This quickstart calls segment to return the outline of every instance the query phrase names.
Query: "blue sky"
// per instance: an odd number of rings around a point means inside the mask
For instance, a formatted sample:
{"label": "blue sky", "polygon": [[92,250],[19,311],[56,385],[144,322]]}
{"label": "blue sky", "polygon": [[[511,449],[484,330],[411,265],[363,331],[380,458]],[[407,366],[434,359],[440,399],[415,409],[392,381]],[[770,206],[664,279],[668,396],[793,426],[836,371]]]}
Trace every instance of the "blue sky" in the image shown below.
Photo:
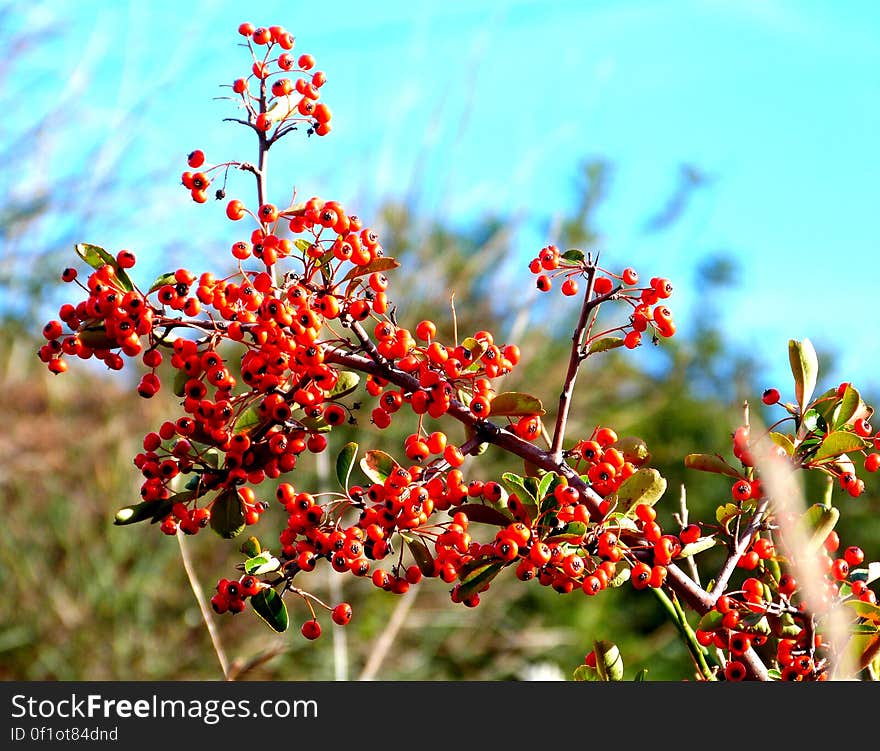
{"label": "blue sky", "polygon": [[[739,262],[741,286],[723,299],[723,323],[733,343],[753,350],[768,363],[768,380],[787,388],[787,339],[810,337],[820,350],[835,349],[839,366],[827,380],[849,378],[878,393],[873,291],[880,266],[877,228],[880,164],[880,4],[871,2],[727,2],[704,0],[669,2],[337,2],[325,10],[313,3],[265,1],[243,15],[240,2],[40,2],[21,16],[30,24],[53,22],[60,32],[53,55],[29,72],[43,75],[36,102],[64,101],[64,123],[41,162],[50,175],[62,154],[68,169],[87,142],[100,145],[103,162],[135,176],[148,168],[155,178],[121,199],[119,219],[94,227],[106,247],[133,247],[143,259],[152,247],[170,247],[183,256],[190,233],[229,232],[220,220],[222,206],[194,207],[176,185],[186,152],[199,146],[216,158],[251,158],[247,136],[218,120],[230,113],[218,87],[244,72],[244,56],[235,52],[237,23],[284,24],[329,75],[324,97],[335,113],[331,137],[280,145],[272,180],[282,202],[294,185],[303,193],[337,198],[364,216],[384,198],[406,195],[416,174],[422,211],[460,225],[486,212],[520,217],[515,250],[525,264],[545,242],[547,222],[572,205],[578,163],[599,155],[615,166],[608,200],[598,214],[604,260],[671,278],[677,287],[673,305],[681,329],[706,298],[693,285],[695,259],[715,251],[729,252]],[[670,230],[647,234],[643,224],[669,196],[685,161],[713,177]]]}

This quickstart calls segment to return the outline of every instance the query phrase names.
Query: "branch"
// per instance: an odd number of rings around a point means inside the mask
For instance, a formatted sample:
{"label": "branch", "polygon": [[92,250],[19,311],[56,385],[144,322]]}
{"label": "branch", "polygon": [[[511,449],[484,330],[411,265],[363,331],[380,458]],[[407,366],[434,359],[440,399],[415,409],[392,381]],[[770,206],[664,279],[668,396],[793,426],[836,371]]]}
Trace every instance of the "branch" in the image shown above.
{"label": "branch", "polygon": [[755,512],[745,530],[738,540],[719,571],[711,590],[711,595],[713,603],[723,594],[740,558],[746,551],[754,535],[762,524],[764,515],[769,504],[769,499],[765,498],[758,503]]}
{"label": "branch", "polygon": [[572,344],[568,367],[562,391],[560,395],[553,437],[550,450],[557,462],[562,460],[562,448],[573,391],[578,371],[583,358],[581,351],[590,314],[598,304],[591,300],[596,270],[595,265],[590,265],[587,270],[587,282],[580,315],[572,336]]}
{"label": "branch", "polygon": [[[577,489],[593,521],[600,522],[606,517],[601,508],[602,498],[565,462],[556,458],[551,452],[543,450],[490,421],[476,418],[466,406],[453,398],[447,414],[475,431],[479,442],[490,443],[533,464],[539,468],[565,476],[569,483]],[[406,390],[413,392],[421,388],[417,379],[386,362],[379,362],[363,355],[352,353],[340,347],[326,347],[325,352],[325,361],[377,376]],[[679,598],[701,616],[713,608],[716,597],[702,588],[674,563],[667,566],[667,584]],[[756,653],[751,649],[741,658],[748,671],[748,677],[759,680],[767,680],[767,670]]]}

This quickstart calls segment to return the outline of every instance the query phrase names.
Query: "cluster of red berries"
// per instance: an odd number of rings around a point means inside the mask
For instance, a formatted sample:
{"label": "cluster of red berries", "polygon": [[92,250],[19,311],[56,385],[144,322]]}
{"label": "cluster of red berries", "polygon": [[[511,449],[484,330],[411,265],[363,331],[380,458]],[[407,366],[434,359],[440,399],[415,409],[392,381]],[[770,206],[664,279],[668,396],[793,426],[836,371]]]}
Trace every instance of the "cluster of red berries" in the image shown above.
{"label": "cluster of red berries", "polygon": [[[389,321],[380,321],[374,328],[378,353],[394,362],[396,368],[417,378],[420,388],[411,392],[402,388],[390,388],[388,382],[379,377],[372,377],[367,385],[368,393],[378,398],[378,403],[371,415],[372,422],[381,429],[389,427],[393,416],[405,402],[415,414],[438,418],[447,413],[454,399],[466,400],[472,415],[484,420],[490,416],[492,400],[496,393],[490,380],[510,373],[519,360],[519,349],[514,345],[497,346],[490,331],[479,331],[456,345],[445,345],[436,339],[436,325],[430,321],[421,321],[415,329],[416,338],[408,329],[396,326]],[[454,467],[462,462],[456,457],[449,457]],[[420,455],[422,447],[417,445],[411,449]],[[453,452],[448,446],[440,450]]]}
{"label": "cluster of red berries", "polygon": [[[794,451],[791,457],[801,467],[815,467],[836,478],[841,488],[850,496],[856,498],[863,494],[865,485],[848,455],[858,452],[863,456],[863,469],[869,473],[877,472],[880,467],[880,430],[875,433],[869,420],[873,409],[861,401],[861,397],[849,382],[844,382],[824,393],[805,409],[805,416],[800,416],[795,405],[784,404],[791,420],[798,418],[802,420],[810,416],[812,427],[806,431],[799,443],[804,449]],[[836,456],[823,454],[819,460],[815,459],[815,451],[834,432],[839,439],[843,432],[855,440]],[[738,442],[743,456],[737,455],[746,466],[754,466],[754,460],[747,445],[748,434],[747,429],[741,428],[745,433]],[[762,395],[762,403],[769,406],[780,404],[782,395],[777,388],[767,388]],[[842,422],[833,416],[844,407],[845,400],[849,408],[849,418]],[[777,446],[775,453],[777,457],[786,457],[790,455]],[[828,461],[839,457],[842,461]],[[734,447],[736,454],[737,446],[736,439]]]}
{"label": "cluster of red berries", "polygon": [[223,577],[217,584],[216,593],[211,600],[211,604],[214,611],[220,615],[227,612],[236,613],[242,612],[245,607],[245,600],[257,594],[266,586],[256,577],[252,575],[243,575],[239,580],[232,580]]}
{"label": "cluster of red berries", "polygon": [[[79,284],[87,294],[87,298],[75,304],[63,304],[58,311],[58,319],[50,320],[42,329],[47,342],[37,353],[52,373],[62,373],[68,368],[64,356],[74,356],[84,359],[94,357],[103,361],[110,369],[119,370],[123,365],[122,354],[132,357],[142,353],[141,337],[153,335],[154,311],[143,294],[133,288],[124,270],[135,265],[135,255],[125,249],[118,253],[115,259],[107,255],[107,263],[101,262],[89,276],[85,286],[78,281],[78,273],[73,267],[65,269],[62,275],[62,281]],[[151,360],[157,356],[145,354],[146,359]]]}
{"label": "cluster of red berries", "polygon": [[[628,446],[622,445],[618,446],[618,434],[609,427],[598,426],[589,438],[577,441],[569,452],[569,456],[573,461],[574,469],[581,474],[585,474],[595,492],[602,497],[612,495],[625,480],[634,474],[646,461],[648,454],[630,450]],[[612,509],[607,504],[602,510],[606,513]]]}
{"label": "cluster of red berries", "polygon": [[[782,681],[827,680],[828,645],[821,633],[809,626],[806,600],[802,597],[800,584],[793,575],[780,568],[783,563],[787,569],[791,562],[790,553],[777,550],[770,536],[755,536],[749,550],[758,558],[757,576],[749,576],[739,586],[718,597],[714,608],[705,616],[696,632],[696,638],[701,645],[717,647],[727,653],[724,675],[729,680],[741,680],[747,675],[741,657],[751,647],[759,648],[770,641],[776,646],[774,656]],[[838,534],[832,530],[817,555],[818,567],[825,577],[825,589],[820,602],[810,602],[809,611],[820,616],[834,605],[853,599],[875,605],[878,599],[866,582],[866,570],[857,568],[865,561],[864,551],[853,545],[841,551]]]}
{"label": "cluster of red berries", "polygon": [[666,338],[674,336],[676,329],[671,310],[662,302],[671,296],[673,289],[668,279],[657,277],[651,278],[648,287],[638,287],[639,275],[634,268],[628,267],[618,275],[598,267],[578,249],[561,253],[555,245],[548,245],[541,249],[538,255],[529,262],[529,270],[536,275],[536,287],[544,293],[552,289],[554,279],[560,277],[564,279],[560,288],[564,295],[573,296],[579,293],[579,279],[592,278],[591,299],[598,299],[614,294],[620,299],[627,301],[633,309],[628,324],[594,335],[591,340],[597,339],[615,331],[623,333],[623,345],[631,350],[641,344],[644,332],[651,330],[655,339],[658,335]]}
{"label": "cluster of red berries", "polygon": [[[293,55],[294,39],[282,26],[256,27],[249,23],[239,25],[239,33],[246,38],[253,59],[250,75],[234,80],[232,87],[235,94],[240,95],[242,104],[249,113],[249,122],[260,132],[266,133],[275,128],[270,140],[281,136],[297,122],[310,123],[309,131],[321,136],[330,132],[331,113],[325,104],[319,103],[320,89],[327,81],[324,71],[315,70],[315,60],[311,54]],[[255,96],[250,89],[252,78],[259,83],[259,91]],[[291,80],[290,75],[296,76],[296,80]]]}

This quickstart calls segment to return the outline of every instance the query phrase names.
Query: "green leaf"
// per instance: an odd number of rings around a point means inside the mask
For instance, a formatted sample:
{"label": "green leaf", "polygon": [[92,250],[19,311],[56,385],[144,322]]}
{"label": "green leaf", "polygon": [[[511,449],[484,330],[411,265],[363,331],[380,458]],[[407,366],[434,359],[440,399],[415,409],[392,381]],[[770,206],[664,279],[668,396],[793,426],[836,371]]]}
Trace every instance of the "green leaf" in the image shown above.
{"label": "green leaf", "polygon": [[242,553],[250,558],[259,555],[261,551],[261,545],[257,537],[251,536],[241,544],[240,549]]}
{"label": "green leaf", "polygon": [[530,497],[535,500],[536,504],[541,499],[538,495],[539,482],[540,478],[530,475],[523,477],[523,484]]}
{"label": "green leaf", "polygon": [[228,488],[219,494],[213,502],[210,519],[210,526],[217,534],[226,539],[234,538],[246,528],[244,506],[237,490],[233,488]]}
{"label": "green leaf", "polygon": [[612,588],[618,588],[630,580],[631,576],[631,567],[625,566],[609,581],[608,586]]}
{"label": "green leaf", "polygon": [[844,426],[856,415],[863,403],[859,392],[851,385],[848,384],[840,400],[839,406],[833,419],[832,424],[835,430]]}
{"label": "green leaf", "polygon": [[584,262],[585,258],[584,252],[578,249],[570,249],[563,253],[560,257],[565,260],[575,263],[580,263]]}
{"label": "green leaf", "polygon": [[308,253],[311,247],[312,247],[312,243],[302,238],[299,238],[294,241],[294,244],[299,251],[303,253]]}
{"label": "green leaf", "polygon": [[270,551],[266,550],[253,557],[246,560],[244,566],[246,574],[257,576],[274,571],[278,570],[281,565],[280,561],[271,554]]}
{"label": "green leaf", "polygon": [[79,243],[74,246],[76,252],[88,265],[97,270],[106,265],[110,265],[116,273],[116,277],[119,282],[121,287],[128,291],[133,290],[133,285],[125,270],[120,267],[116,260],[109,252],[98,246],[87,243]]}
{"label": "green leaf", "polygon": [[234,423],[233,432],[238,433],[244,433],[250,430],[260,424],[261,418],[258,409],[252,405],[242,412]]}
{"label": "green leaf", "polygon": [[844,602],[845,605],[853,609],[858,616],[866,619],[876,624],[880,624],[880,606],[856,599],[852,599]]}
{"label": "green leaf", "polygon": [[647,680],[648,668],[642,668],[636,675],[633,680],[636,682],[643,682]]}
{"label": "green leaf", "polygon": [[533,492],[528,489],[525,484],[525,478],[510,472],[504,472],[501,477],[502,484],[506,487],[509,492],[517,494],[521,501],[525,502],[530,499],[533,505],[537,505],[537,499]]}
{"label": "green leaf", "polygon": [[189,379],[189,374],[184,369],[180,369],[175,374],[172,389],[175,396],[181,397],[185,397],[185,386]]}
{"label": "green leaf", "polygon": [[283,600],[274,589],[265,588],[249,599],[256,613],[275,631],[281,633],[287,630],[289,623],[289,618],[286,606]]}
{"label": "green leaf", "polygon": [[794,452],[794,444],[792,438],[787,435],[777,432],[770,432],[769,436],[772,442],[783,449],[788,456],[792,456]]}
{"label": "green leaf", "polygon": [[717,541],[714,536],[706,536],[683,546],[677,558],[687,558],[698,554],[715,546]]}
{"label": "green leaf", "polygon": [[602,679],[595,667],[584,664],[576,668],[573,674],[573,680],[577,682],[600,682]]}
{"label": "green leaf", "polygon": [[461,343],[462,348],[469,352],[471,356],[470,361],[473,362],[479,360],[489,347],[485,340],[478,340],[472,337],[466,337]]}
{"label": "green leaf", "polygon": [[103,324],[89,326],[79,331],[79,338],[83,344],[94,349],[109,348],[116,346],[115,341],[108,336],[106,328]]}
{"label": "green leaf", "polygon": [[558,532],[552,534],[546,538],[545,542],[567,542],[573,544],[579,544],[583,541],[587,531],[587,527],[586,523],[579,521],[573,521],[568,523]]}
{"label": "green leaf", "polygon": [[641,467],[649,462],[651,457],[647,444],[643,439],[633,436],[625,436],[618,439],[612,446],[623,454],[624,460],[631,463],[637,467]]}
{"label": "green leaf", "polygon": [[880,635],[876,634],[854,634],[850,638],[847,644],[847,651],[853,661],[859,670],[865,669],[869,664],[873,663],[876,669],[878,662],[878,642],[880,642]]}
{"label": "green leaf", "polygon": [[339,371],[337,382],[327,395],[326,399],[337,399],[347,395],[355,391],[359,385],[360,379],[359,374],[349,371]]}
{"label": "green leaf", "polygon": [[458,512],[463,512],[470,522],[482,523],[497,526],[505,527],[514,522],[513,518],[490,506],[478,503],[472,503],[454,507],[449,513]]}
{"label": "green leaf", "polygon": [[114,525],[121,526],[140,522],[148,519],[152,520],[163,518],[169,514],[174,504],[179,501],[181,493],[166,499],[147,501],[119,509],[116,513],[114,519]]}
{"label": "green leaf", "polygon": [[503,392],[492,398],[490,412],[491,416],[513,416],[544,415],[545,411],[542,403],[537,397],[521,392]]}
{"label": "green leaf", "polygon": [[615,523],[612,525],[620,531],[637,532],[639,531],[639,526],[633,518],[627,517],[624,513],[618,512],[612,512],[607,518]]}
{"label": "green leaf", "polygon": [[806,338],[800,341],[794,340],[789,340],[789,359],[795,385],[795,394],[801,413],[803,413],[815,389],[818,372],[818,358],[810,340]]}
{"label": "green leaf", "polygon": [[823,544],[825,540],[834,528],[839,518],[839,510],[835,507],[827,507],[820,503],[815,503],[801,517],[800,522],[804,527],[806,532],[811,535],[808,544],[808,550],[818,550]]}
{"label": "green leaf", "polygon": [[733,503],[727,503],[720,506],[716,509],[716,521],[724,526],[726,530],[728,522],[745,512],[743,511],[745,510]]}
{"label": "green leaf", "polygon": [[829,433],[823,440],[814,456],[812,458],[812,462],[818,463],[833,459],[843,454],[864,449],[866,445],[864,440],[852,432],[840,430]]}
{"label": "green leaf", "polygon": [[855,634],[869,635],[870,636],[880,633],[880,626],[870,623],[858,623],[852,625],[850,628],[850,633]]}
{"label": "green leaf", "polygon": [[686,456],[684,462],[687,468],[730,476],[739,479],[743,475],[718,455],[695,453]]}
{"label": "green leaf", "polygon": [[749,612],[743,615],[740,620],[737,628],[752,634],[758,634],[768,636],[772,633],[766,614]]}
{"label": "green leaf", "polygon": [[382,272],[394,269],[401,265],[399,262],[392,258],[384,257],[378,257],[365,266],[355,266],[350,269],[340,282],[340,284],[360,276],[368,275],[377,272]]}
{"label": "green leaf", "polygon": [[825,419],[819,411],[815,409],[807,409],[802,418],[801,424],[806,431],[811,432],[818,430],[825,431],[827,427]]}
{"label": "green leaf", "polygon": [[369,450],[366,454],[360,461],[360,466],[365,475],[375,483],[383,484],[399,464],[390,455],[383,451],[379,450]]}
{"label": "green leaf", "polygon": [[598,640],[594,642],[594,649],[596,656],[596,666],[600,676],[606,681],[621,681],[623,678],[623,661],[618,647],[612,642],[604,640]]}
{"label": "green leaf", "polygon": [[778,635],[783,638],[796,638],[801,634],[802,629],[794,620],[791,614],[786,612],[781,615],[779,619]]}
{"label": "green leaf", "polygon": [[496,561],[487,563],[480,559],[474,567],[464,566],[461,573],[461,580],[458,591],[461,598],[465,599],[473,594],[478,593],[483,589],[483,587],[493,580],[506,564],[505,562],[500,562]]}
{"label": "green leaf", "polygon": [[548,472],[540,478],[536,494],[536,497],[539,501],[543,499],[552,491],[553,487],[559,483],[559,475],[554,472]]}
{"label": "green leaf", "polygon": [[667,487],[667,482],[655,468],[642,468],[626,479],[618,488],[616,494],[618,501],[617,510],[627,513],[639,504],[653,505],[662,497]]}
{"label": "green leaf", "polygon": [[709,611],[702,617],[697,626],[697,629],[703,631],[714,631],[722,627],[723,614],[714,609]]}
{"label": "green leaf", "polygon": [[356,460],[358,449],[358,444],[354,442],[350,442],[345,444],[339,453],[336,460],[336,475],[341,487],[347,491],[349,486],[349,479]]}
{"label": "green leaf", "polygon": [[148,294],[157,290],[166,285],[176,285],[176,280],[174,272],[169,272],[159,275],[151,285],[148,291]]}
{"label": "green leaf", "polygon": [[319,433],[324,433],[332,431],[332,426],[322,417],[303,417],[298,421],[304,428],[310,432]]}
{"label": "green leaf", "polygon": [[588,349],[588,354],[593,354],[602,352],[621,347],[624,345],[624,339],[620,337],[605,337],[592,341]]}
{"label": "green leaf", "polygon": [[772,680],[781,680],[781,673],[777,668],[772,668],[767,671],[768,678]]}
{"label": "green leaf", "polygon": [[413,537],[405,533],[401,533],[401,537],[405,540],[415,561],[423,575],[430,577],[435,576],[434,565],[434,558],[425,542],[419,538]]}

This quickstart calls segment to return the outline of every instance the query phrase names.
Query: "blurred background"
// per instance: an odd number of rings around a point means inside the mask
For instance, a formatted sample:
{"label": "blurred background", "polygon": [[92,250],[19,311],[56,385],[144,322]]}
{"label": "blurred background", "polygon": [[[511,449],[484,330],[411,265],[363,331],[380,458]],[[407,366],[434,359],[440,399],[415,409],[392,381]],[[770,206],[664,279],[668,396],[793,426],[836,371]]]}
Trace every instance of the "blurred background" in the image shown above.
{"label": "blurred background", "polygon": [[[333,197],[379,230],[386,252],[404,262],[391,281],[400,321],[447,320],[452,289],[461,332],[487,328],[523,349],[525,360],[506,384],[554,403],[563,372],[575,301],[535,295],[527,263],[544,244],[601,251],[606,266],[672,279],[678,335],[661,346],[593,359],[578,385],[572,436],[602,423],[645,439],[670,486],[660,512],[670,524],[684,484],[693,518],[707,518],[730,491],[725,478],[686,472],[681,459],[694,450],[729,454],[730,434],[741,419],[744,399],[766,421],[759,394],[770,385],[792,398],[786,342],[809,337],[821,355],[820,389],[850,379],[872,404],[880,397],[873,290],[880,248],[876,228],[880,166],[880,8],[872,2],[484,2],[360,3],[342,1],[325,10],[268,0],[249,18],[237,4],[210,2],[0,2],[0,95],[5,115],[0,122],[0,504],[5,521],[0,530],[0,679],[217,679],[222,677],[174,542],[153,528],[112,526],[114,511],[138,498],[139,474],[131,462],[143,435],[176,411],[167,391],[149,402],[134,395],[137,366],[113,377],[82,362],[56,379],[35,358],[41,326],[71,291],[58,282],[76,241],[135,251],[141,282],[178,266],[223,271],[236,235],[224,217],[224,202],[196,206],[178,183],[188,152],[201,147],[211,162],[255,157],[247,131],[221,119],[235,114],[221,87],[250,69],[235,28],[243,21],[286,26],[329,78],[322,97],[334,111],[333,132],[324,139],[288,138],[271,152],[270,198]],[[651,680],[690,677],[686,653],[653,597],[623,588],[590,600],[499,577],[476,610],[450,605],[444,584],[429,581],[403,600],[350,577],[334,583],[318,571],[303,587],[355,606],[353,623],[308,643],[297,632],[274,636],[250,613],[216,620],[223,646],[241,679],[487,680],[570,677],[596,638],[618,642],[630,677],[646,666]],[[870,477],[865,497],[844,503],[841,539],[880,557],[880,484]],[[205,533],[187,541],[204,589],[231,573],[239,545]],[[512,466],[492,450],[469,467],[469,478],[490,479]],[[313,459],[297,467],[296,485],[317,488],[321,469]],[[270,541],[284,522],[274,507],[256,531]],[[247,175],[232,175],[226,192],[249,199]],[[403,422],[380,439],[390,451],[409,430]],[[291,602],[294,626],[309,616]],[[351,427],[343,438],[370,442]]]}

